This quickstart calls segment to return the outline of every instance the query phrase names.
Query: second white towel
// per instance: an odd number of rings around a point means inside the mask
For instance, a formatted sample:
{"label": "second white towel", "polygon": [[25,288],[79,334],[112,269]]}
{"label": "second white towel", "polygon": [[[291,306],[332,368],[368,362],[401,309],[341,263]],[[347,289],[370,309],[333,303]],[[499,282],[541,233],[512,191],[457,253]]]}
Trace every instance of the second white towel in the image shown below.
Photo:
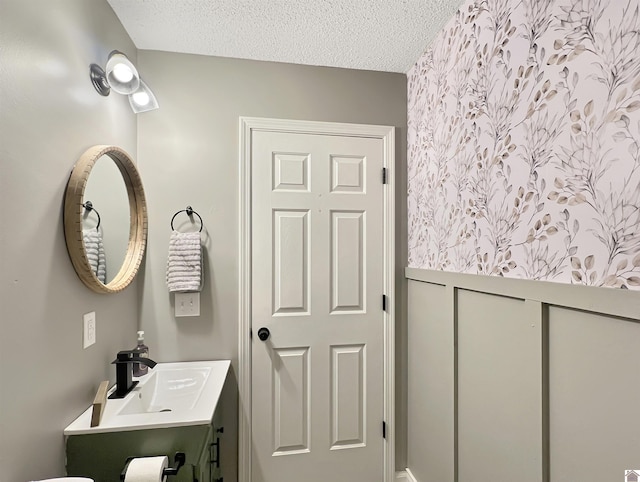
{"label": "second white towel", "polygon": [[101,231],[95,228],[83,230],[83,239],[86,255],[92,270],[98,279],[104,284],[106,284],[106,260]]}
{"label": "second white towel", "polygon": [[199,232],[188,232],[184,233],[173,231],[171,235],[168,255],[166,279],[168,288],[170,292],[187,292],[200,291],[202,287],[202,254],[201,237]]}

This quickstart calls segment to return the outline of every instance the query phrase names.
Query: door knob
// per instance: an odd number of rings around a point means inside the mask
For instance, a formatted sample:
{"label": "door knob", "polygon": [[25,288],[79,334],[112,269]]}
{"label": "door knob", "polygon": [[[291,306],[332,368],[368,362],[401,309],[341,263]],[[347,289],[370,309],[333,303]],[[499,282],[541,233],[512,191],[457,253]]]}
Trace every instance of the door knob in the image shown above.
{"label": "door knob", "polygon": [[258,330],[258,336],[261,341],[266,341],[270,336],[270,332],[268,328],[264,327],[263,327]]}

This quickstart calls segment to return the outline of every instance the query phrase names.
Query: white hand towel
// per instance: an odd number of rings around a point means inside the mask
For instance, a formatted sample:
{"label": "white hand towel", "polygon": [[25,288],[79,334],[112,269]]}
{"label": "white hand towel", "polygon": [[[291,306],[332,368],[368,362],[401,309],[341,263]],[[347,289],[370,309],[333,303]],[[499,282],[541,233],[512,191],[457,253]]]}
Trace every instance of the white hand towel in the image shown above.
{"label": "white hand towel", "polygon": [[86,255],[92,270],[98,279],[104,284],[106,284],[106,260],[101,231],[95,228],[83,229],[83,239]]}
{"label": "white hand towel", "polygon": [[170,292],[187,292],[200,291],[202,287],[202,256],[201,237],[199,232],[188,232],[184,233],[173,231],[170,238],[166,278],[168,287]]}

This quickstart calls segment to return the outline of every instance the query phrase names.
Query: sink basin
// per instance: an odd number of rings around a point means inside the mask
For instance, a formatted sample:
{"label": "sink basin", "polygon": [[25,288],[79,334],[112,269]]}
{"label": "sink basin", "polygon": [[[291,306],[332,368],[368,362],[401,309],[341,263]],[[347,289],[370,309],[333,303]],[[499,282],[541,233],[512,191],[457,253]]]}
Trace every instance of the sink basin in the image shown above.
{"label": "sink basin", "polygon": [[166,368],[160,366],[160,370],[154,370],[148,375],[149,379],[141,386],[134,388],[135,396],[127,397],[127,401],[117,414],[121,415],[175,411],[185,411],[192,410],[197,403],[202,393],[211,371],[211,367],[200,367]]}
{"label": "sink basin", "polygon": [[[105,407],[100,425],[96,427],[90,427],[92,407],[90,407],[64,430],[64,435],[71,435],[126,431],[181,426],[209,424],[218,402],[230,364],[229,360],[213,361],[166,363],[159,363],[144,376],[136,379],[140,382],[124,399],[108,399]],[[116,388],[112,387],[109,394]]]}

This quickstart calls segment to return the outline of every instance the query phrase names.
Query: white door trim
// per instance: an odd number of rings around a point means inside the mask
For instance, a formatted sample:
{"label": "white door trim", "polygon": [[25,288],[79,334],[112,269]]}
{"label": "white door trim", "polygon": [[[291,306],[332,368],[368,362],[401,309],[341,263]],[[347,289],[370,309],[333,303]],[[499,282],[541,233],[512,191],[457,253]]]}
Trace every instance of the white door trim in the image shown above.
{"label": "white door trim", "polygon": [[383,126],[260,118],[240,117],[239,122],[240,143],[239,148],[240,163],[239,168],[240,195],[239,204],[240,215],[239,232],[240,253],[239,274],[239,366],[238,375],[239,397],[238,472],[239,482],[251,482],[251,342],[250,337],[251,317],[251,140],[253,131],[281,132],[375,138],[383,140],[384,152],[383,166],[387,169],[387,188],[384,193],[384,285],[387,298],[387,309],[384,315],[384,418],[386,422],[387,434],[384,446],[384,482],[393,482],[395,478],[395,322],[394,314],[395,308],[394,276],[395,272],[395,191],[394,186],[395,146],[395,132],[393,127]]}

